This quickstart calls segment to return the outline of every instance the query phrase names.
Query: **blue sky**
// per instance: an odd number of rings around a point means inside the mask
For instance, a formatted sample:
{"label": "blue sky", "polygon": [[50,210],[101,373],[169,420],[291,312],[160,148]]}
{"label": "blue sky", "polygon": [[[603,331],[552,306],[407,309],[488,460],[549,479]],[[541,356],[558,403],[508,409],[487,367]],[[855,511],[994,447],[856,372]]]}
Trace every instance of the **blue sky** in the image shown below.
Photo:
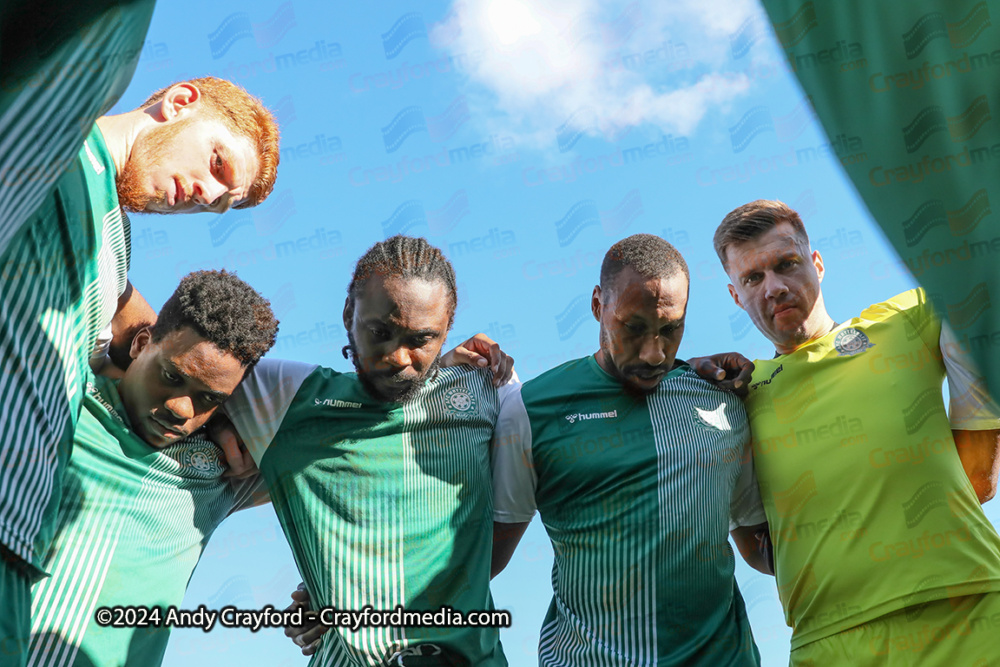
{"label": "blue sky", "polygon": [[[515,356],[522,380],[597,349],[597,325],[588,311],[603,252],[617,239],[636,232],[657,233],[678,246],[692,270],[691,296],[681,357],[737,349],[752,358],[772,356],[772,349],[732,301],[710,239],[726,212],[754,198],[781,198],[799,211],[826,263],[825,298],[832,317],[840,321],[913,285],[841,172],[837,160],[866,160],[860,139],[824,136],[768,29],[762,8],[750,1],[609,2],[562,0],[543,3],[545,10],[515,1],[330,3],[302,0],[245,3],[159,2],[134,80],[116,110],[134,108],[153,90],[185,78],[210,74],[232,79],[257,95],[276,113],[282,128],[282,157],[275,194],[256,210],[187,217],[133,216],[133,282],[157,309],[189,270],[224,267],[235,271],[270,299],[282,323],[275,356],[346,369],[341,309],[353,261],[371,244],[396,232],[423,235],[444,250],[456,266],[460,300],[451,344],[484,330]],[[184,606],[284,607],[299,577],[273,511],[267,506],[232,517],[217,531],[191,583]],[[493,583],[497,607],[512,610],[515,625],[501,635],[512,666],[535,664],[537,634],[550,598],[551,547],[536,518],[505,573]],[[174,632],[165,665],[305,664],[281,631],[215,630]],[[772,581],[738,564],[738,576],[765,665],[787,664],[788,636]]]}

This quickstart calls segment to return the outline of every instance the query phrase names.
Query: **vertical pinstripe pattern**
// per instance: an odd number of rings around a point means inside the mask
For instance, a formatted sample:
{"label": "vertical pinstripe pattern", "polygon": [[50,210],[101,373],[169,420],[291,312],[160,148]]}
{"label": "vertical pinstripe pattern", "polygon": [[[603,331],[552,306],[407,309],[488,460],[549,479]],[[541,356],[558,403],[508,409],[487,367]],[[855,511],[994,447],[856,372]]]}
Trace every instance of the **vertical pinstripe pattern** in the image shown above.
{"label": "vertical pinstripe pattern", "polygon": [[589,358],[564,365],[525,384],[522,393],[532,432],[532,455],[538,479],[536,502],[555,552],[552,580],[554,597],[540,634],[539,663],[545,667],[660,667],[683,664],[704,667],[754,664],[752,656],[719,647],[746,645],[732,602],[734,560],[727,544],[730,500],[740,469],[740,456],[747,434],[746,419],[738,400],[713,388],[688,369],[675,370],[663,380],[655,392],[641,399],[631,398]]}
{"label": "vertical pinstripe pattern", "polygon": [[223,470],[217,447],[197,435],[161,450],[153,450],[123,425],[115,384],[103,379],[89,385],[67,476],[67,490],[61,501],[56,535],[46,565],[52,575],[38,584],[33,591],[29,667],[67,667],[81,651],[94,664],[120,664],[132,650],[132,659],[158,665],[168,634],[142,642],[144,653],[134,654],[133,630],[99,628],[92,619],[97,606],[126,605],[179,605],[191,573],[211,532],[233,510],[236,494],[229,481],[221,477]]}
{"label": "vertical pinstripe pattern", "polygon": [[[496,393],[482,372],[465,369],[442,369],[414,400],[389,412],[382,404],[332,410],[323,400],[359,401],[360,388],[355,378],[321,369],[303,383],[260,465],[272,488],[272,498],[304,578],[318,604],[354,611],[369,605],[378,610],[392,610],[398,605],[413,609],[434,610],[445,604],[472,610],[489,606],[488,576],[492,511],[488,448],[499,407]],[[336,667],[378,666],[403,648],[424,643],[438,643],[491,667],[506,664],[496,657],[484,663],[480,656],[495,651],[496,633],[462,629],[367,627],[355,632],[347,628],[329,632],[310,664]]]}
{"label": "vertical pinstripe pattern", "polygon": [[[20,72],[26,80],[8,80],[14,72],[6,71],[0,95],[0,253],[4,250],[49,193],[59,174],[72,168],[81,145],[95,118],[109,110],[124,91],[132,77],[147,31],[154,3],[148,2],[113,3],[99,16],[88,10],[68,12],[62,17],[39,17],[39,24],[17,28],[35,32],[44,43],[46,30],[60,31],[61,26],[52,25],[53,21],[67,22],[77,34],[64,40],[52,51],[55,39],[19,56],[26,60],[39,57],[33,72]],[[86,31],[81,31],[84,22],[88,24]]]}
{"label": "vertical pinstripe pattern", "polygon": [[55,519],[59,488],[57,475],[70,451],[69,439],[82,397],[82,376],[98,334],[114,315],[118,295],[125,288],[128,258],[126,221],[117,206],[113,165],[96,129],[88,140],[104,161],[104,174],[97,175],[88,157],[77,161],[81,173],[67,175],[53,196],[0,259],[3,275],[0,284],[0,509],[0,541],[25,560],[39,567]]}

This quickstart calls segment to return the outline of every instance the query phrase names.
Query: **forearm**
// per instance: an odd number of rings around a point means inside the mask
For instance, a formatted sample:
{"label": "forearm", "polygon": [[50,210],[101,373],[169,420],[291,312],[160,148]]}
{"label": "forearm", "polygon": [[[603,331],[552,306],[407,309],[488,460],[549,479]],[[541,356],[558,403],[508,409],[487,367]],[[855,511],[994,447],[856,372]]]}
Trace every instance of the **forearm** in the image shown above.
{"label": "forearm", "polygon": [[1000,431],[996,430],[973,431],[967,430],[952,430],[957,451],[963,467],[973,486],[980,502],[984,503],[993,498],[997,491],[998,477],[1000,473],[1000,456],[998,456],[998,438]]}
{"label": "forearm", "polygon": [[743,559],[754,569],[764,574],[774,575],[773,551],[768,529],[768,525],[766,523],[753,526],[740,526],[730,533]]}
{"label": "forearm", "polygon": [[114,365],[123,370],[127,368],[131,361],[130,351],[133,338],[144,327],[153,325],[157,319],[157,314],[145,299],[129,282],[124,292],[119,298],[117,310],[112,322],[112,339],[108,351],[108,355]]}

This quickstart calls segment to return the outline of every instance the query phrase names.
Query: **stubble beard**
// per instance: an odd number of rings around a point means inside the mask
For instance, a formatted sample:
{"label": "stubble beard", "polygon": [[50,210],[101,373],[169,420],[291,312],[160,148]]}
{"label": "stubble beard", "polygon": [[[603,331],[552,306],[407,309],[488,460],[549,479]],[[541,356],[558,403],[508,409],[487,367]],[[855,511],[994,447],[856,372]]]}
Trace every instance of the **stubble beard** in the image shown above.
{"label": "stubble beard", "polygon": [[440,367],[441,352],[440,351],[434,361],[423,375],[416,379],[395,380],[401,373],[391,374],[377,374],[382,377],[388,377],[393,383],[397,383],[400,388],[400,392],[389,395],[375,385],[372,378],[374,374],[363,370],[360,365],[357,349],[352,333],[347,331],[349,343],[347,350],[360,382],[369,395],[382,402],[399,403],[408,403],[415,399],[429,379],[435,376]]}

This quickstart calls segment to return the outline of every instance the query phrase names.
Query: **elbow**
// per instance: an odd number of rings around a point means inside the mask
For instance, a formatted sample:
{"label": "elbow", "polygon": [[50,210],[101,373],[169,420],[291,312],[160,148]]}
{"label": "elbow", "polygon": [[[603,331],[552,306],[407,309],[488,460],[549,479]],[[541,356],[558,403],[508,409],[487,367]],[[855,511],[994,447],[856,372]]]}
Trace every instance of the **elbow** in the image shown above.
{"label": "elbow", "polygon": [[997,487],[997,479],[991,475],[987,474],[979,474],[971,476],[971,481],[978,499],[981,504],[985,503],[990,500],[996,495]]}

